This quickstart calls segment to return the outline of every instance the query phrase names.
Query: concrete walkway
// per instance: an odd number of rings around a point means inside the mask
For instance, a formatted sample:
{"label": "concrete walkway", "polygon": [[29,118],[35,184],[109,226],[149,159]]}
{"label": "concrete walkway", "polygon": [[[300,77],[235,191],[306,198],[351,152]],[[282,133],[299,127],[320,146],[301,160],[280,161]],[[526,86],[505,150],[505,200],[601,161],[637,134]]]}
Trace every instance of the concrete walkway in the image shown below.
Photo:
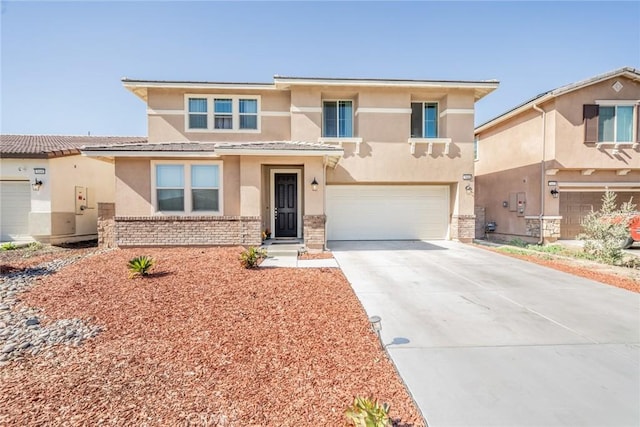
{"label": "concrete walkway", "polygon": [[304,246],[301,244],[295,243],[297,244],[290,244],[276,245],[272,244],[263,246],[263,248],[267,250],[267,258],[262,261],[259,267],[304,268],[338,268],[338,265],[335,259],[321,259],[299,260],[298,257],[298,251]]}
{"label": "concrete walkway", "polygon": [[329,246],[368,314],[382,316],[382,337],[393,360],[431,427],[446,426],[640,426],[640,295],[456,242],[436,241],[431,242],[330,242]]}

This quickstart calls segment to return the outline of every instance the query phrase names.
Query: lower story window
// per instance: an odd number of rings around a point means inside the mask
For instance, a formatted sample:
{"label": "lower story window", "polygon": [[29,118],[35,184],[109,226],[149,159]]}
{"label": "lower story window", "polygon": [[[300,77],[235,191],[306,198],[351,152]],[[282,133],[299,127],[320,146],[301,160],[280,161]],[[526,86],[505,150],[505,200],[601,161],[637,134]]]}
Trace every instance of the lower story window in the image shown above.
{"label": "lower story window", "polygon": [[205,163],[176,163],[164,162],[155,164],[154,168],[155,174],[155,208],[158,212],[181,213],[203,213],[216,214],[221,212],[220,204],[220,189],[221,165]]}

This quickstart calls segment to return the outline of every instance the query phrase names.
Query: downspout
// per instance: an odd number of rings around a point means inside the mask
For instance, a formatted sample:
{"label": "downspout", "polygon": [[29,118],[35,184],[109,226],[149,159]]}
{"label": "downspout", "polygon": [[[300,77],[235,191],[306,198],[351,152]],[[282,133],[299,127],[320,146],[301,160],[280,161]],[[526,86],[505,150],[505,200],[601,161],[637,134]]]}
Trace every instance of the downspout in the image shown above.
{"label": "downspout", "polygon": [[325,156],[323,163],[323,175],[322,179],[323,193],[323,215],[325,219],[324,228],[324,239],[323,250],[325,251],[328,249],[327,244],[327,231],[326,218],[327,220],[326,213],[326,204],[327,206],[326,199],[327,195],[326,190],[327,192],[326,183],[326,172],[328,160],[328,156]]}
{"label": "downspout", "polygon": [[532,108],[542,114],[542,153],[540,165],[541,180],[540,187],[540,207],[541,205],[539,218],[540,224],[540,228],[538,245],[542,245],[544,242],[544,222],[545,200],[545,172],[546,174],[545,165],[546,139],[546,112],[534,103]]}

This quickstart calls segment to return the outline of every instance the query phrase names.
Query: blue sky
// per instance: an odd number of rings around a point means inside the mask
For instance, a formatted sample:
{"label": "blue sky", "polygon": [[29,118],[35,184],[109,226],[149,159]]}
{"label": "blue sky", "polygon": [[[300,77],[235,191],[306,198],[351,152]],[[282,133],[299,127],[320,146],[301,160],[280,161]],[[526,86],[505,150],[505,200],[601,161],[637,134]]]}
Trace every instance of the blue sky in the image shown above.
{"label": "blue sky", "polygon": [[145,104],[122,87],[120,78],[254,82],[271,82],[274,75],[325,77],[365,77],[470,80],[499,79],[501,87],[476,105],[476,123],[481,123],[546,90],[625,66],[640,68],[640,2],[256,2],[2,2],[1,29],[1,133],[123,135],[146,135]]}

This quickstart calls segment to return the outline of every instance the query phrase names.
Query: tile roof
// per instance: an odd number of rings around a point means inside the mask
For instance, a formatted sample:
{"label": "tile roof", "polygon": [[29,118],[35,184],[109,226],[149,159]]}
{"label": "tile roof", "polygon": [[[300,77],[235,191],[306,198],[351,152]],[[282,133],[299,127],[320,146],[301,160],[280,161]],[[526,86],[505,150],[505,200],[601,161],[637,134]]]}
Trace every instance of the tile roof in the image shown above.
{"label": "tile roof", "polygon": [[169,142],[137,144],[108,145],[98,146],[87,146],[82,150],[87,152],[98,151],[121,152],[213,152],[217,150],[232,151],[254,150],[271,151],[279,150],[298,151],[342,151],[342,148],[335,145],[302,142],[298,141],[262,141],[258,142],[226,143],[228,142]]}
{"label": "tile roof", "polygon": [[86,146],[93,146],[98,145],[105,146],[115,144],[144,144],[148,141],[146,137],[99,136],[73,136],[51,135],[0,135],[0,157],[5,158],[46,158],[57,157],[80,154],[80,148]]}

